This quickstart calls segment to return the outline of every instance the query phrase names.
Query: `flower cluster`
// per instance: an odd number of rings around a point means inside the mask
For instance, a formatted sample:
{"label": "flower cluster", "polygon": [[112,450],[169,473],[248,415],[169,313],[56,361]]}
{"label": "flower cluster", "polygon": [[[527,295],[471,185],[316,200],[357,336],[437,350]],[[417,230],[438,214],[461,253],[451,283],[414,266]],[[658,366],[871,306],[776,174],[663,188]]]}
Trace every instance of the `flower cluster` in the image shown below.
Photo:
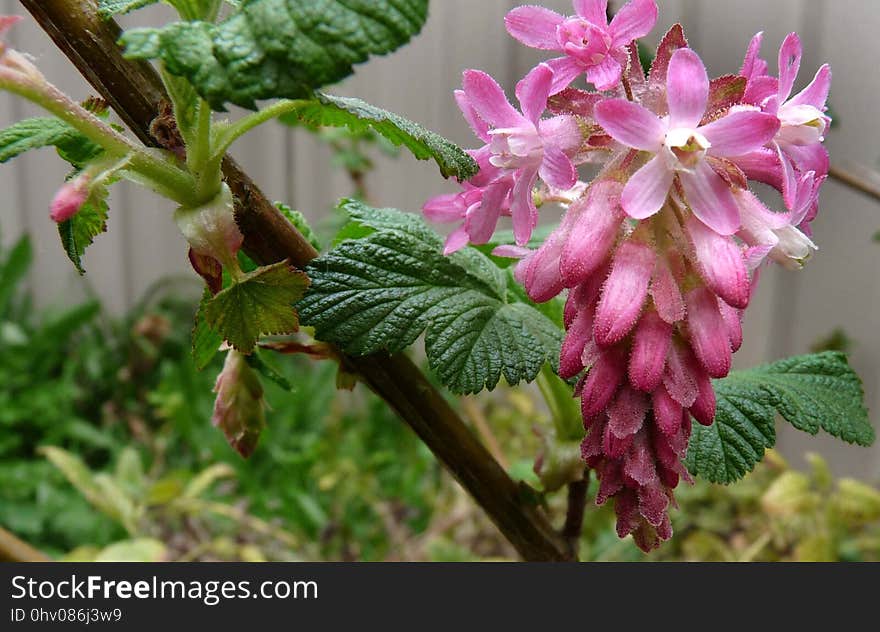
{"label": "flower cluster", "polygon": [[[606,0],[575,0],[573,18],[531,5],[514,9],[505,19],[509,34],[528,46],[564,54],[535,68],[516,87],[522,115],[511,106],[499,85],[483,72],[468,70],[455,100],[484,146],[472,153],[481,170],[459,193],[432,198],[423,209],[431,220],[462,223],[447,240],[446,252],[490,241],[501,216],[512,217],[516,245],[497,248],[496,254],[522,257],[516,273],[533,300],[541,303],[567,292],[559,375],[576,382],[586,433],[581,454],[601,480],[596,502],[614,501],[620,537],[631,533],[640,547],[648,551],[672,535],[668,513],[678,481],[689,476],[683,465],[693,419],[706,426],[714,421],[716,402],[711,379],[725,377],[742,342],[741,318],[756,284],[760,265],[768,259],[798,269],[814,248],[809,227],[818,210],[819,190],[828,173],[828,156],[822,144],[829,119],[825,113],[831,71],[824,65],[807,87],[792,98],[801,58],[801,44],[795,33],[786,38],[780,50],[778,78],[769,74],[769,64],[759,57],[761,34],[752,39],[740,74],[710,80],[699,56],[689,48],[680,25],[674,26],[662,40],[649,73],[642,70],[635,41],[653,30],[658,10],[653,0],[631,0],[608,22]],[[566,200],[567,211],[557,228],[537,251],[525,248],[538,221],[535,199]],[[750,190],[750,180],[769,184],[780,192],[785,211],[771,211]],[[577,167],[587,163],[602,165],[591,183],[580,182]],[[597,90],[587,91],[571,86],[582,77]]]}

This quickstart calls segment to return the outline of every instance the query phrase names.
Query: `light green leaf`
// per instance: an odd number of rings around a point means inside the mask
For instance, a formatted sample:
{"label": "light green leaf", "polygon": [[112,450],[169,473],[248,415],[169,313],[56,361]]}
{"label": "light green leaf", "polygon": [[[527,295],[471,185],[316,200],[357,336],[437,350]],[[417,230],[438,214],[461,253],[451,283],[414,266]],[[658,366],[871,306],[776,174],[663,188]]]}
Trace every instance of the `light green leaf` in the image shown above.
{"label": "light green leaf", "polygon": [[302,212],[292,209],[287,205],[281,202],[275,202],[275,206],[285,217],[307,240],[315,249],[320,252],[322,246],[318,237],[310,225]]}
{"label": "light green leaf", "polygon": [[101,186],[100,189],[93,192],[90,198],[82,207],[79,212],[68,220],[58,223],[58,229],[63,248],[79,273],[86,274],[82,262],[82,258],[87,247],[93,243],[95,237],[107,230],[108,207],[106,201],[107,189]]}
{"label": "light green leaf", "polygon": [[168,72],[187,78],[201,95],[216,109],[222,110],[228,101],[254,110],[256,100],[282,97],[307,99],[315,88],[338,82],[353,72],[353,65],[367,60],[370,55],[386,54],[405,44],[420,31],[427,17],[428,0],[244,0],[239,10],[218,24],[195,21],[173,23],[162,28],[132,29],[121,38],[129,57],[143,59],[162,59]]}
{"label": "light green leaf", "polygon": [[60,119],[53,117],[39,117],[20,121],[0,131],[0,164],[31,150],[49,146],[57,147],[63,158],[75,166],[79,167],[103,153],[102,148],[94,144],[74,128]]}
{"label": "light green leaf", "polygon": [[161,0],[98,0],[98,10],[101,16],[106,18],[127,13],[159,2]]}
{"label": "light green leaf", "polygon": [[447,178],[453,176],[460,181],[466,180],[476,174],[478,167],[474,159],[452,142],[403,117],[373,106],[359,99],[318,93],[315,99],[282,116],[281,121],[293,125],[304,125],[312,129],[327,127],[346,127],[353,132],[375,131],[396,146],[406,146],[418,160],[433,159],[438,165],[443,176]]}
{"label": "light green leaf", "polygon": [[202,370],[208,366],[218,352],[224,337],[210,327],[206,319],[205,312],[206,305],[212,300],[213,296],[209,289],[205,288],[198,310],[195,316],[195,323],[192,333],[192,352],[195,365],[198,370]]}
{"label": "light green leaf", "polygon": [[[98,0],[98,8],[100,16],[107,18],[127,13],[162,1],[175,8],[183,19],[212,19],[221,4],[221,0]],[[227,4],[235,7],[239,6],[239,0],[226,0]]]}
{"label": "light green leaf", "polygon": [[865,446],[873,443],[875,435],[864,406],[864,396],[860,379],[849,365],[844,353],[827,352],[795,357],[746,371],[734,371],[728,377],[714,382],[718,404],[715,422],[707,428],[695,423],[687,459],[687,466],[691,473],[717,483],[729,483],[744,477],[763,457],[764,451],[776,444],[775,421],[777,413],[796,428],[815,435],[820,429],[847,442]]}
{"label": "light green leaf", "polygon": [[400,352],[410,345],[424,332],[428,362],[446,386],[458,393],[472,393],[495,387],[503,375],[510,384],[533,380],[544,363],[558,356],[561,330],[531,305],[510,300],[505,273],[474,249],[466,249],[447,257],[442,254],[442,240],[419,217],[391,209],[373,209],[351,199],[342,204],[355,221],[374,231],[355,240],[348,240],[315,261],[309,270],[313,288],[298,305],[303,322],[315,327],[318,339],[339,344],[348,353],[362,355],[383,351]]}
{"label": "light green leaf", "polygon": [[94,561],[99,562],[154,562],[167,561],[167,547],[160,541],[148,537],[117,542],[106,547],[97,554]]}
{"label": "light green leaf", "polygon": [[195,499],[199,498],[207,492],[217,481],[227,478],[233,478],[237,472],[229,465],[225,463],[218,463],[208,467],[200,472],[188,482],[182,494],[185,499]]}
{"label": "light green leaf", "polygon": [[220,292],[205,304],[204,313],[206,322],[239,352],[248,353],[252,351],[257,341],[262,335],[287,334],[295,332],[298,328],[298,319],[293,304],[302,297],[308,285],[308,278],[303,273],[291,268],[285,261],[276,264],[259,268],[247,274],[243,279]]}

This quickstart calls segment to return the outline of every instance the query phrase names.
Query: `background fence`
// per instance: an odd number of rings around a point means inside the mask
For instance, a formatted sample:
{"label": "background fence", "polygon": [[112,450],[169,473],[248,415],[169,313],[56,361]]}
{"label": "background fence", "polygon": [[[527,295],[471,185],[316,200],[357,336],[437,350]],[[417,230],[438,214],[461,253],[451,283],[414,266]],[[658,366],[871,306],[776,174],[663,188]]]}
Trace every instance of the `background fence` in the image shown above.
{"label": "background fence", "polygon": [[[806,44],[801,83],[808,81],[821,62],[830,61],[834,74],[832,103],[840,124],[830,135],[829,146],[835,163],[854,162],[874,167],[880,159],[880,126],[876,122],[880,91],[877,63],[880,58],[880,2],[865,0],[658,0],[662,13],[654,41],[675,21],[683,22],[690,41],[715,75],[738,70],[748,39],[759,30],[765,30],[765,58],[774,61],[779,44],[788,31],[797,30]],[[820,250],[802,273],[772,270],[765,275],[746,319],[746,343],[736,358],[740,367],[807,351],[812,344],[840,326],[855,342],[851,360],[865,381],[868,404],[877,423],[880,406],[880,245],[871,240],[880,227],[880,206],[831,181],[824,189],[821,214],[814,226]],[[27,231],[37,252],[29,281],[39,305],[61,304],[81,297],[89,286],[117,313],[132,305],[154,281],[170,275],[190,275],[184,243],[171,218],[172,206],[126,184],[113,188],[108,234],[100,236],[85,258],[87,277],[80,281],[60,248],[56,229],[48,217],[48,203],[67,169],[49,150],[25,156],[0,168],[0,238],[5,246]],[[543,56],[518,44],[504,30],[503,17],[517,0],[432,0],[428,26],[414,42],[391,57],[374,60],[334,91],[354,95],[409,117],[468,147],[474,142],[450,95],[460,83],[461,70],[470,67],[484,69],[509,88]],[[307,133],[269,124],[246,138],[232,151],[270,197],[287,202],[315,221],[324,216],[337,198],[352,192],[346,175],[330,168],[330,152]],[[402,157],[395,161],[381,159],[369,182],[372,203],[416,210],[427,197],[453,188],[441,179],[433,164]],[[848,447],[827,437],[814,439],[780,425],[780,448],[796,459],[807,448],[827,453],[837,473],[880,479],[880,446],[870,449]],[[47,77],[78,98],[90,94],[85,82],[30,19],[11,33],[12,44],[35,55]],[[37,113],[32,107],[0,93],[0,126]],[[166,7],[154,7],[124,18],[125,26],[156,24],[172,16]],[[569,0],[538,0],[567,15],[571,8]],[[0,13],[24,13],[14,0],[0,0]]]}

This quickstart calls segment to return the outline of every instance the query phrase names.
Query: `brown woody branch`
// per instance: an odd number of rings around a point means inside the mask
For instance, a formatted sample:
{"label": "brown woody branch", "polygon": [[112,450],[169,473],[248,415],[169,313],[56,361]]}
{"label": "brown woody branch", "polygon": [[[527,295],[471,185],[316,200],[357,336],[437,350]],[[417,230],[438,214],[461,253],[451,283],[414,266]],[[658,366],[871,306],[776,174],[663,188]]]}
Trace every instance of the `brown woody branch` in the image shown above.
{"label": "brown woody branch", "polygon": [[0,527],[0,562],[39,562],[52,561],[46,555],[21,540],[11,533]]}
{"label": "brown woody branch", "polygon": [[[546,519],[469,430],[442,395],[406,356],[373,355],[346,358],[373,391],[383,398],[417,434],[486,512],[524,559],[534,561],[564,561],[573,559],[568,547]],[[124,59],[117,42],[121,30],[115,22],[99,17],[94,0],[19,0],[131,130],[147,145],[157,145],[148,130],[166,96],[160,78],[150,64]],[[227,157],[223,164],[224,176],[236,198],[236,218],[245,237],[244,250],[261,264],[270,264],[286,259],[301,269],[319,254],[281,214],[231,158]]]}

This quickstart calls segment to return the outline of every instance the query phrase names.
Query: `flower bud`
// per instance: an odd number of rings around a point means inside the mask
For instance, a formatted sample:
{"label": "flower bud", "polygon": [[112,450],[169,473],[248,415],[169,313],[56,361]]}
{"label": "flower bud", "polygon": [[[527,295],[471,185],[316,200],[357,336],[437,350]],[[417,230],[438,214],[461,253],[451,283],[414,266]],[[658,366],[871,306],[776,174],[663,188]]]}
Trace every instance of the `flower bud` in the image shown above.
{"label": "flower bud", "polygon": [[730,372],[732,357],[730,344],[725,323],[718,308],[718,299],[707,287],[693,289],[687,296],[688,318],[691,345],[695,355],[710,377],[717,378],[725,377]]}
{"label": "flower bud", "polygon": [[232,349],[228,353],[222,370],[217,379],[214,390],[217,395],[212,418],[213,425],[221,429],[232,447],[236,449],[243,457],[248,458],[255,450],[261,431],[265,427],[263,389],[257,375],[248,364],[244,355]]}
{"label": "flower bud", "polygon": [[228,186],[224,183],[219,194],[208,203],[199,207],[179,207],[175,213],[175,221],[192,248],[197,254],[212,257],[226,266],[232,262],[244,239],[234,219],[233,198]]}
{"label": "flower bud", "polygon": [[652,392],[660,385],[665,367],[668,353],[671,344],[673,327],[664,321],[655,310],[651,309],[644,314],[636,328],[629,363],[629,374],[630,384],[636,389],[646,392]]}
{"label": "flower bud", "polygon": [[647,296],[648,288],[654,266],[655,254],[652,248],[636,241],[629,241],[620,246],[615,256],[611,272],[603,288],[595,319],[594,334],[596,342],[603,346],[613,345],[623,339],[631,330],[637,321]]}
{"label": "flower bud", "polygon": [[68,220],[77,214],[89,197],[89,186],[91,181],[91,177],[84,173],[70,181],[65,183],[58,191],[52,201],[50,207],[50,216],[53,221],[60,223]]}

